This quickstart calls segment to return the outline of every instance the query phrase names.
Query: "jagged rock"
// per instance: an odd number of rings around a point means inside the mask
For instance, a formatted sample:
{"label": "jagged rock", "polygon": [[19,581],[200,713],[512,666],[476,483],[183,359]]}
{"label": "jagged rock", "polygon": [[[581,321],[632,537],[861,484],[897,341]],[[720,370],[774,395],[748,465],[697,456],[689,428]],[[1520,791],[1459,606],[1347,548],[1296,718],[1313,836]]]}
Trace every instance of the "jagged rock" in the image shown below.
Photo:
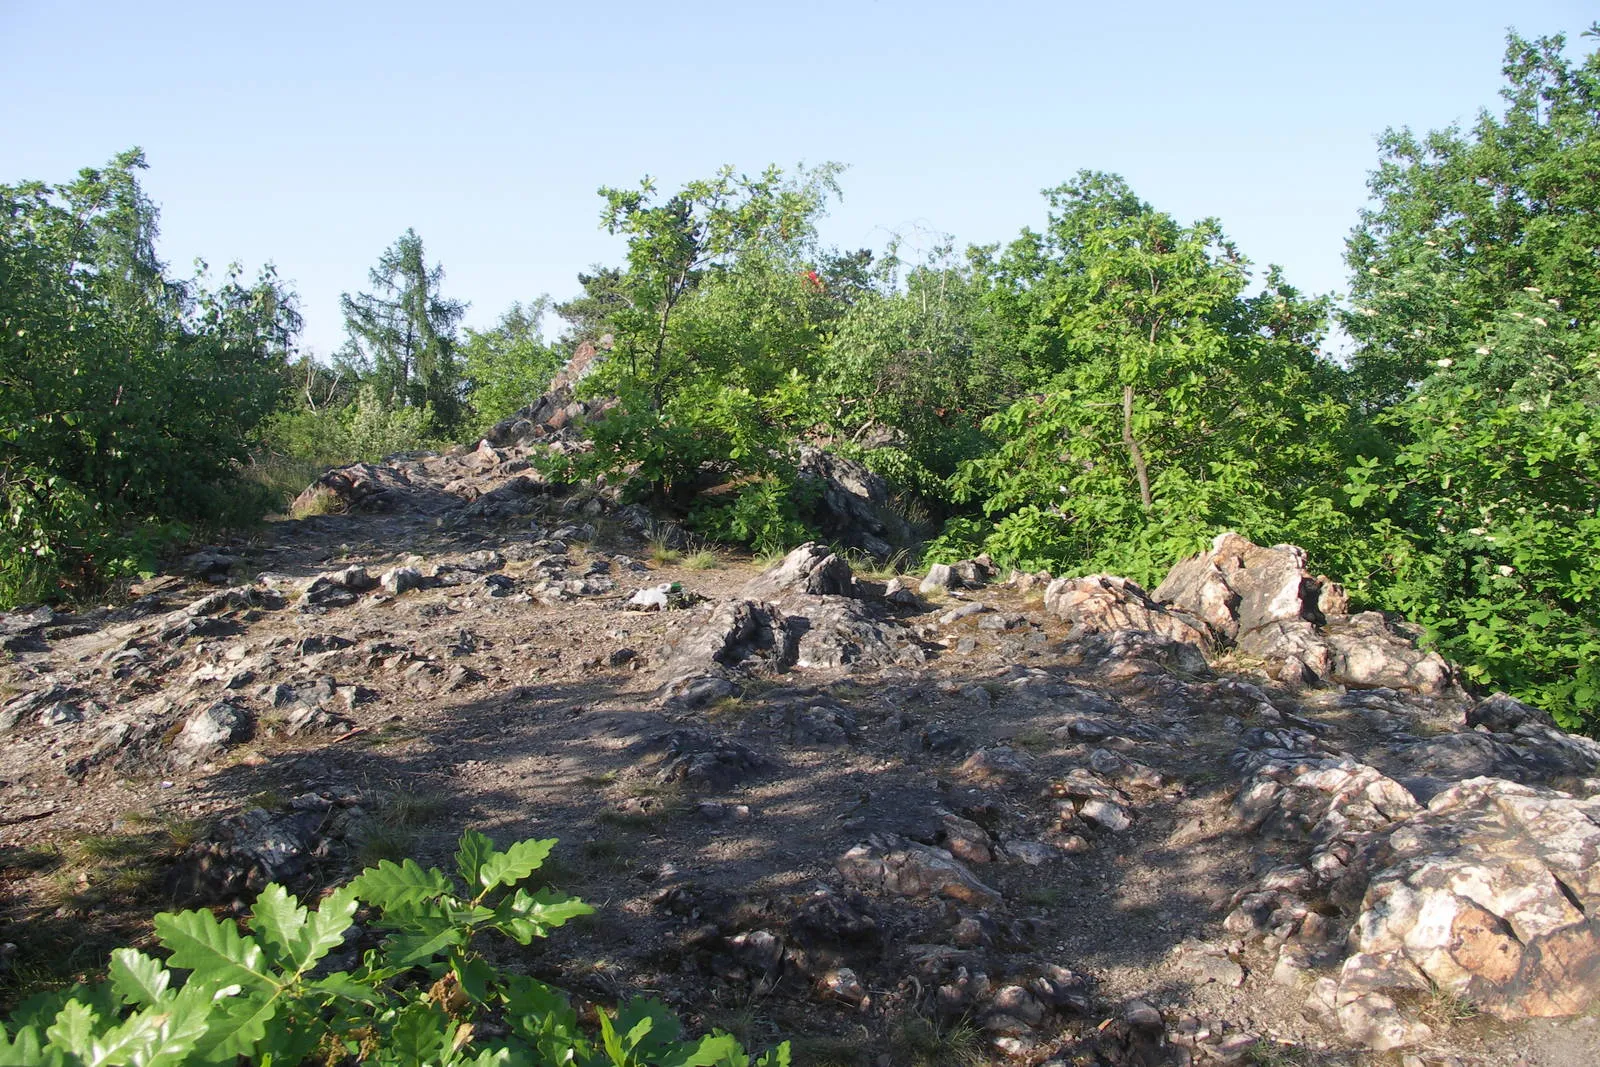
{"label": "jagged rock", "polygon": [[868,999],[867,990],[854,971],[847,967],[842,967],[824,974],[818,983],[818,989],[826,997],[854,1005],[860,1005]]}
{"label": "jagged rock", "polygon": [[851,596],[855,593],[853,574],[848,564],[825,546],[811,541],[791,551],[780,562],[747,583],[740,595],[745,599],[757,601],[775,600],[787,594]]}
{"label": "jagged rock", "polygon": [[897,577],[892,579],[885,585],[882,596],[885,601],[900,607],[918,609],[922,608],[922,602],[917,592],[903,578]]}
{"label": "jagged rock", "polygon": [[717,791],[725,790],[767,767],[767,762],[760,754],[747,746],[699,731],[685,729],[672,731],[639,742],[629,751],[637,757],[653,758],[660,765],[656,778],[664,784],[680,784],[690,788]]}
{"label": "jagged rock", "polygon": [[1095,826],[1112,833],[1119,833],[1131,827],[1132,820],[1126,809],[1115,803],[1099,799],[1091,799],[1083,802],[1077,811],[1081,817]]}
{"label": "jagged rock", "polygon": [[787,621],[796,636],[793,663],[796,667],[818,669],[853,665],[872,666],[917,665],[926,658],[921,646],[913,640],[906,627],[896,621],[877,618],[870,607],[854,599],[832,596],[812,599],[802,604],[789,603]]}
{"label": "jagged rock", "polygon": [[386,511],[395,509],[414,487],[409,476],[401,467],[361,463],[328,471],[298,496],[290,508],[294,514],[319,514],[329,511]]}
{"label": "jagged rock", "polygon": [[847,882],[896,895],[920,899],[941,896],[971,905],[993,904],[1000,900],[1000,894],[976,878],[969,869],[947,851],[913,843],[891,835],[874,835],[868,842],[855,846],[838,859],[835,866]]}
{"label": "jagged rock", "polygon": [[390,595],[397,596],[413,589],[420,588],[424,581],[423,575],[417,568],[409,566],[400,566],[385,571],[379,579],[380,586]]}
{"label": "jagged rock", "polygon": [[945,812],[941,818],[940,842],[952,855],[965,862],[975,864],[989,863],[993,860],[992,843],[987,832],[977,824],[952,813]]}
{"label": "jagged rock", "polygon": [[348,605],[356,602],[359,594],[373,588],[377,583],[362,566],[351,566],[340,570],[319,575],[308,584],[301,596],[300,602],[303,607],[323,608]]}
{"label": "jagged rock", "polygon": [[1465,781],[1434,797],[1426,811],[1392,831],[1372,863],[1378,869],[1369,882],[1350,939],[1353,951],[1340,980],[1340,995],[1365,992],[1379,982],[1398,989],[1419,973],[1429,983],[1504,1019],[1575,1014],[1593,1003],[1600,990],[1600,933],[1592,918],[1600,903],[1600,799],[1578,800],[1563,793],[1487,778]]}
{"label": "jagged rock", "polygon": [[[1378,612],[1364,612],[1360,614],[1330,617],[1321,635],[1331,657],[1328,674],[1333,681],[1358,688],[1384,687],[1440,696],[1455,693],[1453,670],[1437,653],[1424,651],[1415,646],[1422,633],[1421,628],[1392,623]],[[1264,647],[1261,654],[1270,654]]]}
{"label": "jagged rock", "polygon": [[752,660],[759,669],[775,671],[794,662],[796,637],[783,613],[773,605],[742,599],[722,603],[716,606],[707,620],[679,641],[657,674],[666,686],[682,679],[716,674],[720,669],[750,666]]}
{"label": "jagged rock", "polygon": [[258,893],[270,882],[290,885],[308,869],[322,840],[321,831],[328,815],[323,810],[270,813],[260,808],[253,808],[222,821],[181,857],[168,875],[167,892],[186,904],[209,904]]}
{"label": "jagged rock", "polygon": [[1482,726],[1493,733],[1514,733],[1524,724],[1554,727],[1554,722],[1548,713],[1518,701],[1504,693],[1496,693],[1477,704],[1467,712],[1465,722],[1469,729]]}
{"label": "jagged rock", "polygon": [[814,447],[807,446],[800,449],[797,465],[797,480],[818,486],[816,514],[822,533],[847,547],[859,548],[880,559],[888,559],[896,550],[909,546],[912,541],[910,525],[891,509],[887,483],[860,463]]}
{"label": "jagged rock", "polygon": [[[1356,687],[1404,689],[1434,696],[1458,695],[1450,667],[1439,655],[1416,648],[1419,630],[1394,624],[1375,611],[1348,615],[1348,599],[1341,585],[1307,571],[1305,551],[1291,544],[1262,548],[1231,532],[1218,535],[1209,551],[1178,563],[1152,595],[1153,600],[1198,623],[1217,642],[1234,646],[1239,652],[1276,664],[1280,680],[1298,685],[1319,680]],[[1170,628],[1160,629],[1133,619],[1132,626],[1174,636]]]}
{"label": "jagged rock", "polygon": [[206,547],[187,556],[179,563],[179,569],[182,573],[205,580],[226,576],[231,569],[240,562],[239,558],[215,547]]}
{"label": "jagged rock", "polygon": [[351,639],[337,634],[310,634],[303,637],[296,643],[295,650],[301,656],[313,655],[352,647],[354,643]]}
{"label": "jagged rock", "polygon": [[174,748],[191,759],[204,758],[208,755],[247,738],[251,728],[251,717],[246,709],[227,701],[219,701],[197,711],[188,720],[173,740]]}
{"label": "jagged rock", "polygon": [[1118,576],[1100,574],[1077,578],[1056,579],[1045,591],[1045,609],[1073,624],[1075,636],[1123,631],[1142,631],[1202,649],[1210,648],[1212,640],[1204,626],[1168,611],[1135,583]]}
{"label": "jagged rock", "polygon": [[1477,777],[1503,778],[1529,785],[1562,785],[1594,774],[1600,763],[1600,742],[1568,733],[1536,721],[1523,721],[1510,732],[1490,733],[1472,731],[1443,734],[1427,738],[1396,741],[1388,749],[1397,767],[1405,769],[1407,785],[1427,798],[1457,781]]}
{"label": "jagged rock", "polygon": [[938,621],[941,626],[949,626],[963,619],[986,613],[992,612],[994,609],[990,606],[981,602],[971,602],[950,610],[939,617]]}
{"label": "jagged rock", "polygon": [[858,736],[857,720],[854,714],[846,709],[837,706],[815,705],[792,710],[789,717],[791,724],[791,737],[796,744],[814,747],[836,747],[848,744]]}
{"label": "jagged rock", "polygon": [[1218,636],[1249,651],[1253,633],[1273,624],[1294,622],[1321,623],[1330,615],[1345,613],[1348,602],[1341,587],[1324,578],[1313,578],[1307,573],[1305,552],[1287,544],[1264,549],[1231,532],[1217,536],[1210,550],[1176,564],[1152,595],[1153,599],[1204,622]]}
{"label": "jagged rock", "polygon": [[81,692],[77,688],[54,684],[44,688],[13,698],[0,707],[0,732],[15,729],[25,717],[32,716],[40,720],[48,709],[66,702],[78,696]]}

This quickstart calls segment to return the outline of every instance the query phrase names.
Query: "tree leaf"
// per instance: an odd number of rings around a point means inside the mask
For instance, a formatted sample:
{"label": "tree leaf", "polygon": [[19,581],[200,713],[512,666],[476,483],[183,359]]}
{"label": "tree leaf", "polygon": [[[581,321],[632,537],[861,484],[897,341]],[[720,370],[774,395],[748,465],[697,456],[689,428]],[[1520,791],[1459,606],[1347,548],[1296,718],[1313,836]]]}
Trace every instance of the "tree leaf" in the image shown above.
{"label": "tree leaf", "polygon": [[201,983],[213,989],[234,984],[253,989],[276,989],[277,983],[267,970],[262,950],[255,940],[244,938],[232,922],[220,922],[206,912],[189,911],[181,913],[161,913],[154,918],[157,937],[170,952],[169,965],[194,971],[188,981]]}
{"label": "tree leaf", "polygon": [[165,1067],[181,1063],[210,1026],[202,996],[175,997],[168,1003],[142,1010],[109,1031],[94,1043],[93,1055],[88,1062],[93,1065],[137,1064],[141,1067]]}
{"label": "tree leaf", "polygon": [[504,852],[491,854],[478,868],[476,882],[486,890],[499,885],[511,885],[524,879],[541,866],[556,843],[555,839],[527,840],[514,844]]}
{"label": "tree leaf", "polygon": [[400,865],[388,860],[381,861],[376,868],[369,868],[351,882],[350,887],[359,899],[388,910],[429,899],[452,894],[453,888],[444,873],[435,868],[424,871],[413,859],[407,858]]}
{"label": "tree leaf", "polygon": [[116,993],[127,1003],[140,1006],[155,1004],[168,990],[172,975],[161,962],[133,948],[122,948],[113,951],[109,967],[109,978]]}
{"label": "tree leaf", "polygon": [[487,861],[497,853],[490,838],[478,831],[468,830],[462,835],[456,855],[457,869],[465,885],[482,888],[479,882],[479,872]]}
{"label": "tree leaf", "polygon": [[273,963],[286,970],[298,969],[299,947],[309,911],[277,883],[271,883],[262,890],[252,908],[250,925],[253,931],[267,944],[277,949]]}

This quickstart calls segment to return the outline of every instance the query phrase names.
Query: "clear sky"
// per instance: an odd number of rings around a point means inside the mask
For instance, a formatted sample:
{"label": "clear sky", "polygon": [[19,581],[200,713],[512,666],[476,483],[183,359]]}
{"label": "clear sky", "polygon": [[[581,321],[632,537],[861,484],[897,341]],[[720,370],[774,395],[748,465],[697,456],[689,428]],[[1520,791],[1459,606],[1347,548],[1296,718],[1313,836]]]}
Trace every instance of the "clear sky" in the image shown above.
{"label": "clear sky", "polygon": [[363,288],[376,257],[410,226],[446,271],[445,295],[471,302],[468,325],[489,326],[513,300],[574,295],[578,270],[621,260],[621,243],[599,231],[597,188],[655,175],[665,189],[730,163],[742,170],[835,160],[850,166],[822,236],[840,247],[880,246],[891,230],[950,233],[959,244],[1001,242],[1045,218],[1041,191],[1085,168],[1120,172],[1144,199],[1186,221],[1214,215],[1253,262],[1283,264],[1292,283],[1315,293],[1343,288],[1343,241],[1362,206],[1377,135],[1389,125],[1433,129],[1497,106],[1506,29],[1531,37],[1564,31],[1575,51],[1595,11],[1578,2],[1447,0],[1312,5],[1280,2],[947,3],[943,0],[781,3],[410,3],[126,3],[0,0],[0,181],[62,180],[135,144],[147,151],[146,189],[162,209],[160,253],[172,265],[274,262],[302,297],[308,347],[326,355],[342,342],[338,294]]}

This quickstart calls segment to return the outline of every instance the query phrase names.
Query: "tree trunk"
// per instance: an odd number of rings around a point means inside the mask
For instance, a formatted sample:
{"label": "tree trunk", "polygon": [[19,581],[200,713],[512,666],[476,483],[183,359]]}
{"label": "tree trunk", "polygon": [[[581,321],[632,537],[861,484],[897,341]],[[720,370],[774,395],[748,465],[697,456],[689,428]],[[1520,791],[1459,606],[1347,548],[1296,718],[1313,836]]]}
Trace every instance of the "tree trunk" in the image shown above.
{"label": "tree trunk", "polygon": [[1147,512],[1151,511],[1153,506],[1146,464],[1140,447],[1132,432],[1132,416],[1134,396],[1133,386],[1125,384],[1123,392],[1123,441],[1128,450],[1138,481],[1143,509]]}

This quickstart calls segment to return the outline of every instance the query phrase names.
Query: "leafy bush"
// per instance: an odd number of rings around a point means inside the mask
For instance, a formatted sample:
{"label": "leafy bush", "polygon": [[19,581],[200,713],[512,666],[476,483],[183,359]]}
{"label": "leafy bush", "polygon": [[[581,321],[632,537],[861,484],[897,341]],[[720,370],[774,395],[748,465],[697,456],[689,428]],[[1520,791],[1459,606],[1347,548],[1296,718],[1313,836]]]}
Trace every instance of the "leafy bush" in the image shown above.
{"label": "leafy bush", "polygon": [[[150,531],[170,521],[227,522],[254,517],[261,498],[239,490],[238,465],[247,457],[257,423],[278,404],[287,347],[299,325],[293,299],[268,267],[253,284],[245,284],[234,267],[215,285],[202,274],[187,282],[169,278],[154,251],[157,214],[136,181],[144,159],[136,149],[59,187],[35,183],[0,187],[0,459],[0,555],[0,609],[30,597],[93,587],[116,574]],[[145,530],[130,540],[123,533],[129,527]]]}
{"label": "leafy bush", "polygon": [[[752,1062],[734,1038],[722,1033],[686,1043],[677,1020],[659,1002],[636,999],[598,1017],[598,1038],[584,1031],[565,995],[534,978],[497,971],[472,947],[475,936],[492,930],[524,945],[592,909],[581,901],[546,888],[533,892],[521,886],[543,863],[555,841],[525,840],[500,851],[482,833],[466,833],[456,855],[457,879],[437,868],[383,861],[309,910],[277,884],[266,886],[253,906],[246,929],[201,910],[155,916],[156,939],[169,955],[164,962],[133,947],[114,952],[107,981],[32,998],[0,1030],[0,1061],[20,1067],[173,1067],[184,1064],[233,1064],[241,1056],[259,1064],[370,1064],[397,1067],[521,1064],[584,1067],[783,1067],[790,1062],[786,1044]],[[361,904],[382,910],[374,922],[389,935],[353,969],[333,971],[327,965],[328,954],[344,945]]]}

